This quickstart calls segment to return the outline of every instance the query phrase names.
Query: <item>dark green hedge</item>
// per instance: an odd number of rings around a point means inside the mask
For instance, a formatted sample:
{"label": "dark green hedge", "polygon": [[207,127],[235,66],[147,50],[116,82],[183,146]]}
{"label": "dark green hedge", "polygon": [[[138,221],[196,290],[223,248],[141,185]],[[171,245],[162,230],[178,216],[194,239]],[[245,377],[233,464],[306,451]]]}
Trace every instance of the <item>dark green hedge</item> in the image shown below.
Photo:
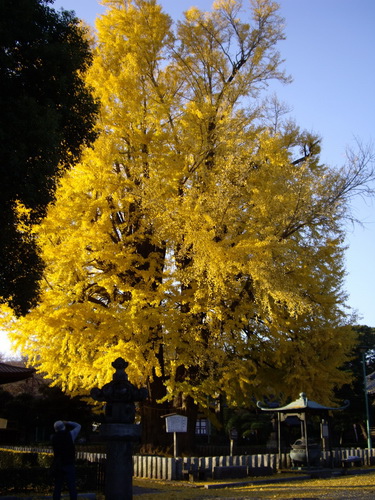
{"label": "dark green hedge", "polygon": [[[8,494],[25,492],[44,493],[52,492],[53,480],[53,474],[51,468],[52,460],[52,456],[47,454],[5,451],[0,450],[0,489],[2,494],[6,493]],[[86,461],[78,460],[76,466],[78,491],[97,491],[101,489],[99,482],[99,465],[90,463]]]}
{"label": "dark green hedge", "polygon": [[[41,467],[30,467],[28,468],[22,468],[0,469],[0,476],[1,494],[5,493],[9,494],[14,493],[27,492],[31,491],[37,493],[43,493],[52,491],[53,483],[53,474],[49,468]],[[77,465],[76,469],[77,473],[77,487],[78,491],[97,491],[102,488],[98,483],[98,468],[94,465]]]}
{"label": "dark green hedge", "polygon": [[0,469],[0,476],[1,492],[9,494],[22,492],[45,493],[52,491],[53,478],[50,472],[50,469],[41,467],[30,467],[28,468],[20,468]]}
{"label": "dark green hedge", "polygon": [[30,452],[23,452],[7,450],[0,450],[0,469],[4,469],[24,467],[33,467],[37,466],[50,468],[53,458],[51,454],[44,453]]}

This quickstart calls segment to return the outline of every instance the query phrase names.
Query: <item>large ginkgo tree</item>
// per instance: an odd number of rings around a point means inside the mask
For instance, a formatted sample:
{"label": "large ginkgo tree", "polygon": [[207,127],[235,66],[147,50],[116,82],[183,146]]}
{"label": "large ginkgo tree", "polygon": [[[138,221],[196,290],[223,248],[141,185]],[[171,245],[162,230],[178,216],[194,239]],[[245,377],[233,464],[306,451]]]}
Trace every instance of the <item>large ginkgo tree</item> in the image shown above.
{"label": "large ginkgo tree", "polygon": [[92,148],[87,148],[80,164],[64,174],[46,219],[34,230],[46,268],[41,285],[43,291],[39,305],[23,318],[8,325],[17,346],[43,374],[74,394],[108,382],[112,375],[111,362],[120,355],[129,362],[128,374],[131,382],[149,387],[149,400],[143,405],[146,439],[155,441],[160,407],[204,408],[221,395],[229,405],[249,404],[255,399],[273,394],[279,398],[297,397],[300,390],[324,403],[332,399],[333,389],[348,380],[341,368],[355,340],[345,310],[343,222],[348,214],[348,201],[368,175],[365,158],[354,159],[347,167],[337,171],[319,163],[320,139],[279,118],[281,108],[273,98],[273,120],[261,97],[270,79],[287,81],[276,46],[284,38],[276,4],[269,0],[255,0],[248,9],[237,0],[217,0],[209,13],[192,8],[176,26],[155,0],[106,0],[108,10],[97,22],[97,38],[93,64],[86,79],[101,103],[98,137]]}

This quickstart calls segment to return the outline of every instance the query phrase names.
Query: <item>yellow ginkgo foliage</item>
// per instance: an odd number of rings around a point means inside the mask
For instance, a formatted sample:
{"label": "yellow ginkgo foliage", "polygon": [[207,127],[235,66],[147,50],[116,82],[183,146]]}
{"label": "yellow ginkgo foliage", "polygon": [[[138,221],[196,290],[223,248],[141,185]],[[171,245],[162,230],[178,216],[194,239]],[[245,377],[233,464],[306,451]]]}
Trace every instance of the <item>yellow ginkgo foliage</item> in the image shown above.
{"label": "yellow ginkgo foliage", "polygon": [[271,78],[285,80],[276,46],[283,36],[276,3],[268,0],[256,0],[247,19],[239,1],[216,1],[210,13],[190,9],[175,30],[169,17],[154,0],[104,1],[109,10],[97,22],[98,37],[87,81],[102,104],[95,145],[85,151],[81,163],[63,177],[46,219],[34,231],[46,266],[39,305],[26,316],[8,324],[15,344],[43,374],[74,394],[108,382],[112,375],[110,363],[120,355],[129,362],[128,375],[133,383],[149,386],[150,405],[159,401],[190,401],[202,406],[223,393],[230,404],[242,404],[269,394],[295,397],[302,391],[324,403],[331,399],[333,388],[347,379],[341,368],[354,341],[345,314],[345,295],[342,290],[344,245],[341,224],[347,208],[348,185],[342,173],[319,164],[319,140],[288,122],[275,129],[262,120],[263,110],[258,96]]}

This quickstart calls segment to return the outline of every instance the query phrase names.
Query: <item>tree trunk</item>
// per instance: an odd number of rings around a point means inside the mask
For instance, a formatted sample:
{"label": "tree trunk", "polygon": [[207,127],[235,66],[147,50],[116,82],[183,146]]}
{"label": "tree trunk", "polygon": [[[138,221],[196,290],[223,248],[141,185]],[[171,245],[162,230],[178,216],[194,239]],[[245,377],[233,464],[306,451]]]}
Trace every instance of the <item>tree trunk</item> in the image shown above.
{"label": "tree trunk", "polygon": [[143,453],[155,454],[158,453],[173,453],[173,436],[167,434],[165,427],[165,420],[164,416],[173,412],[170,402],[162,403],[157,403],[166,393],[163,381],[160,377],[154,377],[153,382],[149,383],[148,389],[149,391],[149,396],[147,400],[140,403],[141,422],[142,426],[141,449]]}

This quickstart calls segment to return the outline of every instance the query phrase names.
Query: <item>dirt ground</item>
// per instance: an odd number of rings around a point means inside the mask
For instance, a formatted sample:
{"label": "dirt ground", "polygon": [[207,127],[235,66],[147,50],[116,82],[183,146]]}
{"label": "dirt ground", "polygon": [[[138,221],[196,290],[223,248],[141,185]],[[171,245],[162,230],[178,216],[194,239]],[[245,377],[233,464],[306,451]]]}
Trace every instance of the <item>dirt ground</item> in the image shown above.
{"label": "dirt ground", "polygon": [[[278,474],[267,478],[256,478],[252,480],[230,481],[200,482],[192,483],[181,481],[168,481],[133,479],[133,500],[140,500],[262,500],[267,499],[316,500],[320,499],[331,500],[354,500],[375,499],[375,468],[370,469],[352,470],[345,475],[341,473],[325,479],[312,479],[307,476],[283,476]],[[50,499],[52,496],[24,494],[13,496],[0,496],[0,500],[35,500]],[[102,493],[79,493],[78,500],[105,500]],[[70,495],[64,494],[61,498],[68,499]]]}
{"label": "dirt ground", "polygon": [[270,479],[265,482],[251,484],[235,483],[230,486],[216,488],[225,485],[217,483],[210,489],[210,483],[195,483],[134,480],[134,500],[191,500],[218,499],[223,500],[272,499],[279,498],[299,500],[299,499],[312,500],[320,499],[345,500],[375,499],[375,469],[358,471],[344,475],[339,475],[324,479],[297,479],[281,481]]}

